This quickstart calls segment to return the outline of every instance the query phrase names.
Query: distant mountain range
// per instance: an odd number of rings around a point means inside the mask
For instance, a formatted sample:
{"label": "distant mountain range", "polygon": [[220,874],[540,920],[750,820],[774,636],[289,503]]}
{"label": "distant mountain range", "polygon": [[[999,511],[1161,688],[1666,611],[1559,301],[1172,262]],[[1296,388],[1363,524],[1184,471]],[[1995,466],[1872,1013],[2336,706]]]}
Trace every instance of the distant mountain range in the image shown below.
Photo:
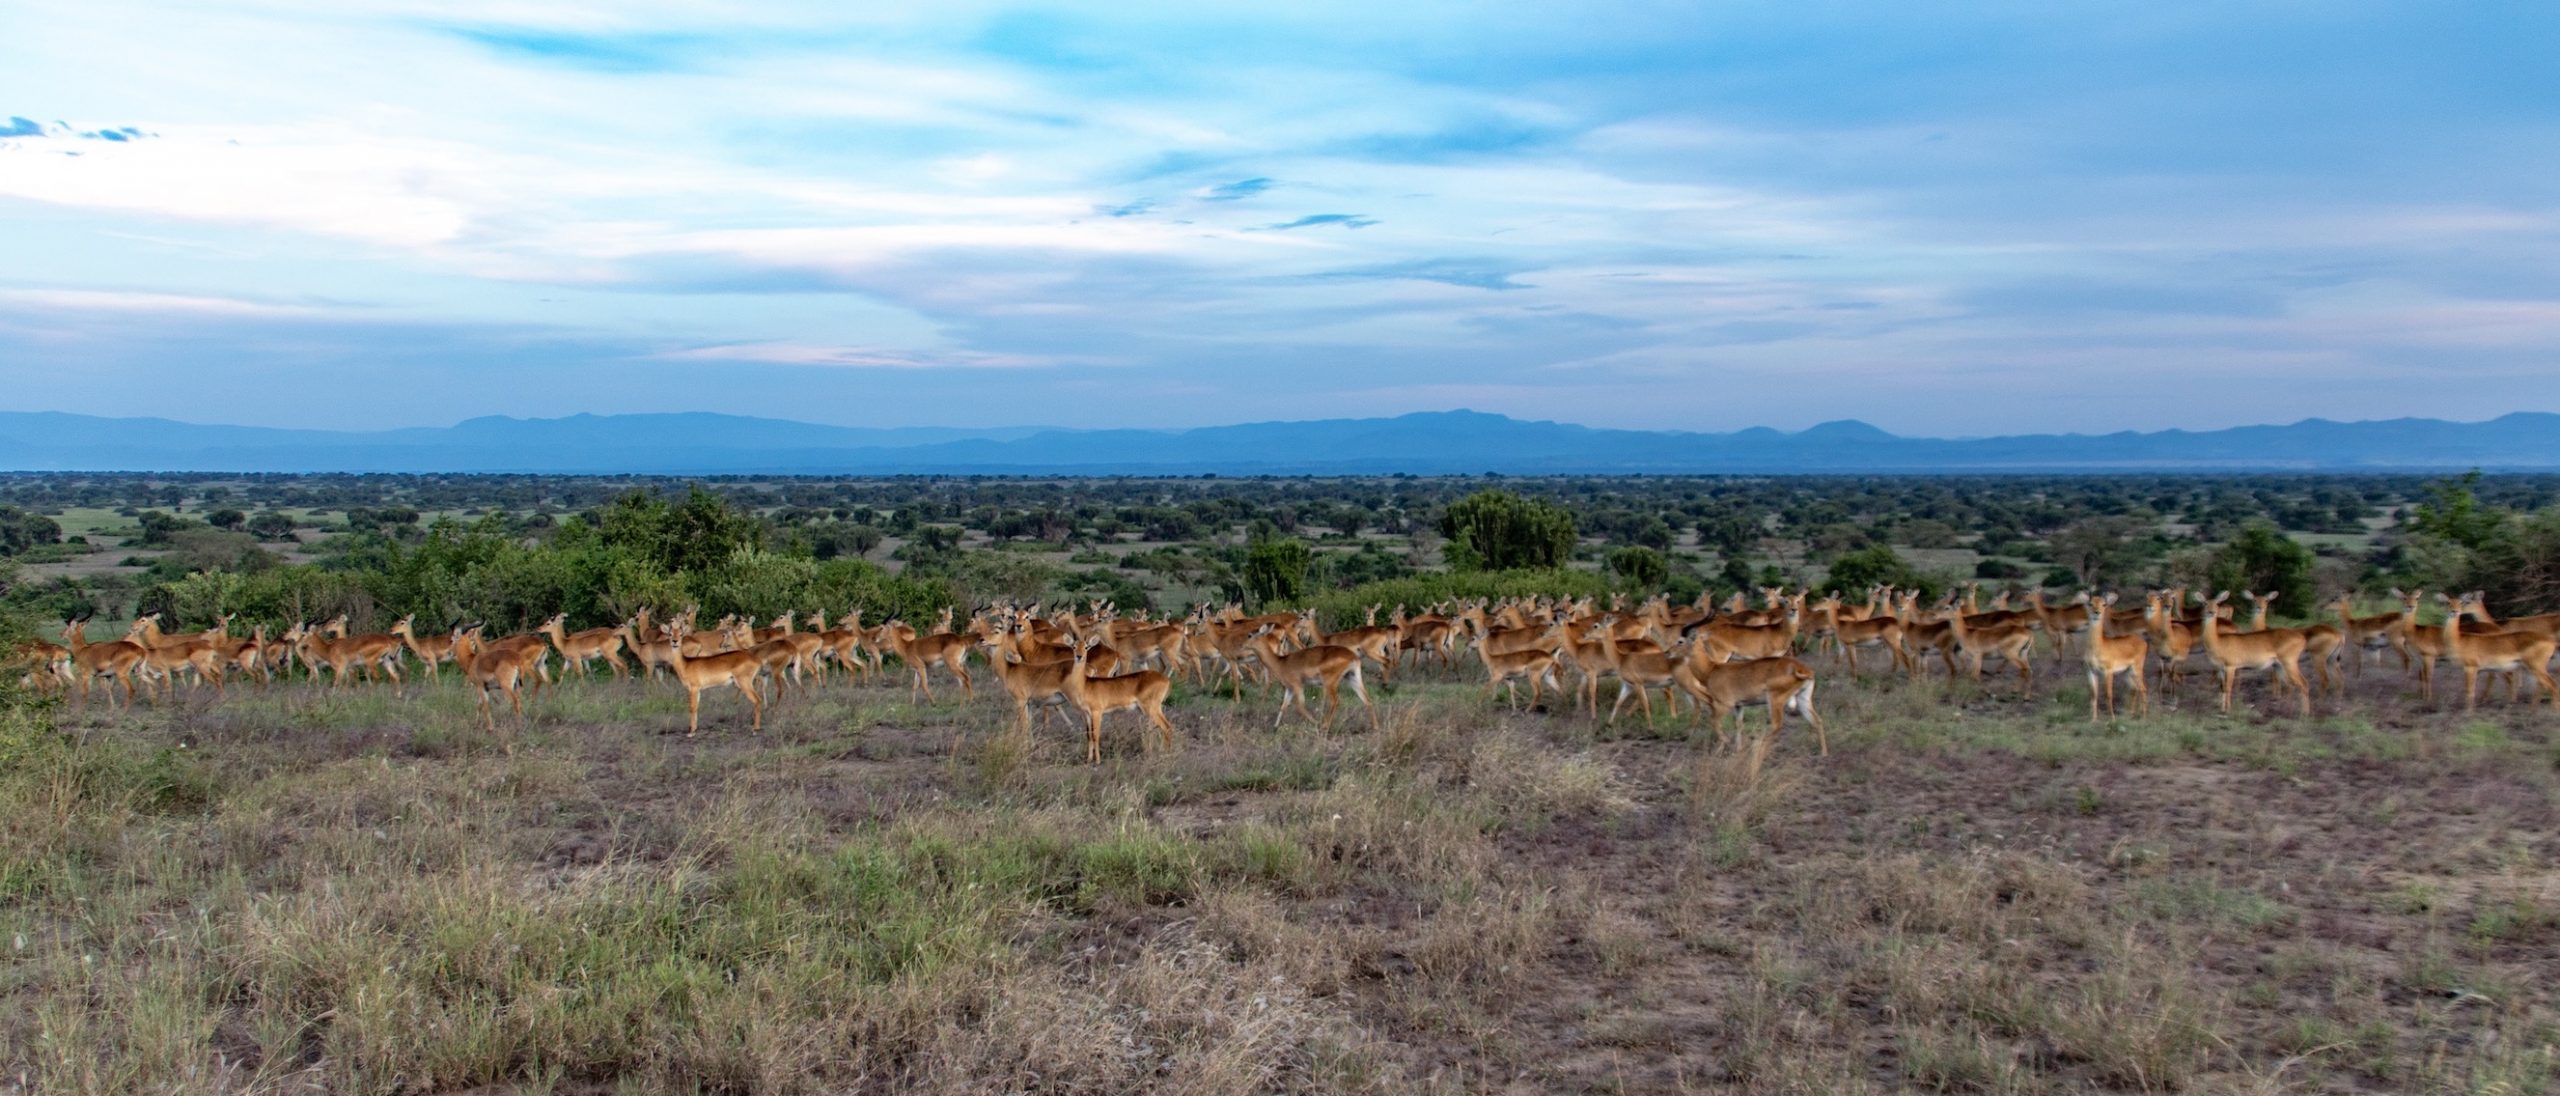
{"label": "distant mountain range", "polygon": [[2560,469],[2560,414],[2522,412],[2475,424],[2411,418],[2349,423],[2320,420],[2219,430],[1948,439],[1903,438],[1848,419],[1791,433],[1765,428],[1719,433],[1601,429],[1461,410],[1378,418],[1256,423],[1183,430],[852,428],[713,414],[578,415],[557,419],[475,418],[450,427],[353,432],[226,426],[42,412],[0,412],[0,470],[37,471],[646,473],[651,474],[1224,474],[1855,473]]}

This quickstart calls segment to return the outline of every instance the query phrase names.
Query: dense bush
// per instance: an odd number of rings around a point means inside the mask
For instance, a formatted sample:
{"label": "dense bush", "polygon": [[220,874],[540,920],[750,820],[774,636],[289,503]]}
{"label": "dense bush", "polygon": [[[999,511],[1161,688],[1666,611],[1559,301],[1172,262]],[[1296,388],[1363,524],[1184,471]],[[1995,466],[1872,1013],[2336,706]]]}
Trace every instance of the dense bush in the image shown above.
{"label": "dense bush", "polygon": [[1540,499],[1525,498],[1507,491],[1488,488],[1451,505],[1441,519],[1441,533],[1448,541],[1446,553],[1451,565],[1461,571],[1558,568],[1571,559],[1576,537],[1574,517],[1562,507]]}
{"label": "dense bush", "polygon": [[1399,604],[1416,614],[1432,606],[1448,601],[1537,596],[1562,597],[1605,596],[1613,590],[1608,580],[1597,573],[1560,569],[1430,573],[1318,594],[1302,603],[1318,610],[1320,624],[1328,630],[1359,625],[1371,605],[1381,606],[1381,621]]}

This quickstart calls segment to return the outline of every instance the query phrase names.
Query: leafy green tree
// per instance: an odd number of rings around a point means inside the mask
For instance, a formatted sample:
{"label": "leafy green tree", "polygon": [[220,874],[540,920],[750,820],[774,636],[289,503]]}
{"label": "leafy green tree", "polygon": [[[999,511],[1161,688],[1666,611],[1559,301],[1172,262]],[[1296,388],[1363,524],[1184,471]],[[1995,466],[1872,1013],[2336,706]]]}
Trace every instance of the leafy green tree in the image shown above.
{"label": "leafy green tree", "polygon": [[1530,499],[1499,489],[1485,489],[1450,505],[1440,521],[1441,533],[1447,539],[1446,554],[1452,566],[1459,570],[1500,570],[1563,567],[1571,557],[1576,537],[1574,520],[1568,511],[1544,500]]}
{"label": "leafy green tree", "polygon": [[1669,578],[1669,565],[1661,553],[1649,547],[1627,547],[1614,550],[1607,557],[1607,568],[1633,588],[1649,591],[1661,589]]}
{"label": "leafy green tree", "polygon": [[1242,574],[1243,585],[1248,596],[1255,604],[1293,603],[1304,598],[1307,586],[1307,574],[1312,558],[1312,551],[1305,542],[1294,538],[1257,538],[1248,548]]}
{"label": "leafy green tree", "polygon": [[290,538],[297,527],[290,516],[275,511],[264,511],[248,519],[244,527],[252,534],[266,540],[280,540]]}
{"label": "leafy green tree", "polygon": [[1901,589],[1920,591],[1925,599],[1935,599],[1943,590],[1946,584],[1937,576],[1918,570],[1887,545],[1880,544],[1842,554],[1833,560],[1821,589],[1831,593],[1860,594],[1874,585],[1891,585]]}
{"label": "leafy green tree", "polygon": [[2431,484],[2428,489],[2429,498],[2413,506],[2405,524],[2412,532],[2441,538],[2468,550],[2480,551],[2496,536],[2505,516],[2503,512],[2482,505],[2475,494],[2482,474],[2475,469],[2456,481]]}
{"label": "leafy green tree", "polygon": [[2213,554],[2204,575],[2212,592],[2228,591],[2277,592],[2279,611],[2299,616],[2311,613],[2315,609],[2314,558],[2310,550],[2262,520],[2245,526],[2239,534]]}

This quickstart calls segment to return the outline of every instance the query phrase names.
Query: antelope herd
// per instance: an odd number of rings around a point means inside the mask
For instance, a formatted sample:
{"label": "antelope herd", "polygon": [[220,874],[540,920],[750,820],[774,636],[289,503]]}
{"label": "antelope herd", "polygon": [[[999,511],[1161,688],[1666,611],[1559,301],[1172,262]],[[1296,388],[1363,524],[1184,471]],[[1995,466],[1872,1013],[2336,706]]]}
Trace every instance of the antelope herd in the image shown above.
{"label": "antelope herd", "polygon": [[[2245,626],[2226,592],[2153,591],[2136,600],[2086,592],[2057,607],[2039,593],[1983,604],[1975,587],[1924,606],[1918,593],[1878,586],[1858,604],[1775,587],[1718,604],[1535,599],[1443,604],[1414,615],[1398,605],[1387,620],[1327,633],[1312,610],[1249,615],[1233,605],[1164,621],[1095,604],[1083,612],[991,606],[961,624],[947,608],[928,632],[899,619],[866,628],[858,611],[831,625],[825,613],[785,613],[763,626],[732,616],[702,628],[691,609],[659,622],[646,609],[618,626],[569,632],[561,615],[530,631],[491,639],[478,624],[422,633],[409,616],[379,634],[351,633],[348,616],[235,638],[228,613],[199,633],[167,633],[158,613],[142,615],[119,639],[91,642],[85,617],[65,622],[60,645],[31,640],[13,656],[24,686],[65,691],[81,706],[95,687],[125,705],[173,700],[181,677],[219,698],[234,675],[269,685],[298,666],[313,684],[343,690],[361,681],[405,689],[404,666],[437,681],[449,663],[475,691],[482,720],[494,733],[499,699],[522,721],[525,694],[574,673],[670,678],[687,692],[688,736],[698,732],[704,692],[735,689],[759,731],[767,706],[824,684],[834,671],[862,681],[881,675],[892,657],[907,669],[911,697],[931,705],[937,668],[973,702],[972,652],[991,668],[1027,734],[1033,710],[1073,709],[1087,730],[1088,760],[1099,761],[1101,717],[1125,709],[1141,713],[1169,748],[1175,733],[1164,709],[1177,678],[1242,699],[1248,681],[1277,696],[1274,727],[1291,713],[1331,728],[1346,684],[1374,729],[1378,722],[1367,674],[1465,674],[1470,650],[1486,694],[1518,708],[1524,682],[1533,710],[1550,690],[1572,710],[1611,723],[1634,701],[1652,723],[1656,690],[1675,714],[1683,701],[1731,748],[1741,739],[1727,728],[1742,705],[1768,708],[1767,748],[1792,712],[1804,716],[1827,756],[1827,732],[1815,710],[1813,657],[1834,659],[1855,679],[1862,653],[1882,649],[1891,672],[1922,676],[1931,654],[1951,679],[1961,671],[1978,682],[1993,664],[2015,675],[2020,696],[2032,695],[2039,647],[2086,665],[2092,722],[2116,714],[2120,678],[2134,715],[2148,714],[2154,685],[2169,691],[2193,665],[2214,671],[2226,714],[2243,672],[2265,672],[2308,718],[2315,693],[2332,693],[2384,652],[2394,652],[2429,701],[2439,660],[2462,668],[2466,711],[2477,706],[2483,672],[2501,675],[2513,703],[2523,675],[2550,704],[2558,614],[2496,620],[2479,593],[2437,596],[2442,622],[2421,624],[2422,593],[2392,590],[2400,610],[2359,617],[2349,596],[2326,604],[2339,623],[2277,628],[2267,623],[2275,594],[2242,593],[2251,606]],[[1599,706],[1603,679],[1618,684],[1606,713]],[[1321,689],[1321,717],[1306,702]]]}

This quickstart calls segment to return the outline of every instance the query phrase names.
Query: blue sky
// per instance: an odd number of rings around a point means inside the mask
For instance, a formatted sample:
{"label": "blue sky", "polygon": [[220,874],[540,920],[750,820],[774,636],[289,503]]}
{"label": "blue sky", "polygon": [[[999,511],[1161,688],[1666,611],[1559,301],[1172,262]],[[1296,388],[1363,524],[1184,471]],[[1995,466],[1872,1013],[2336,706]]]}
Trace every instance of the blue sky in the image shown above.
{"label": "blue sky", "polygon": [[1462,408],[1614,426],[1719,430],[1859,417],[1904,434],[1950,435],[2560,410],[2560,10],[2539,5],[1882,3],[854,5],[498,0],[153,4],[41,0],[0,26],[0,406],[290,426],[435,426],[473,415],[705,410],[862,425],[1176,426]]}

